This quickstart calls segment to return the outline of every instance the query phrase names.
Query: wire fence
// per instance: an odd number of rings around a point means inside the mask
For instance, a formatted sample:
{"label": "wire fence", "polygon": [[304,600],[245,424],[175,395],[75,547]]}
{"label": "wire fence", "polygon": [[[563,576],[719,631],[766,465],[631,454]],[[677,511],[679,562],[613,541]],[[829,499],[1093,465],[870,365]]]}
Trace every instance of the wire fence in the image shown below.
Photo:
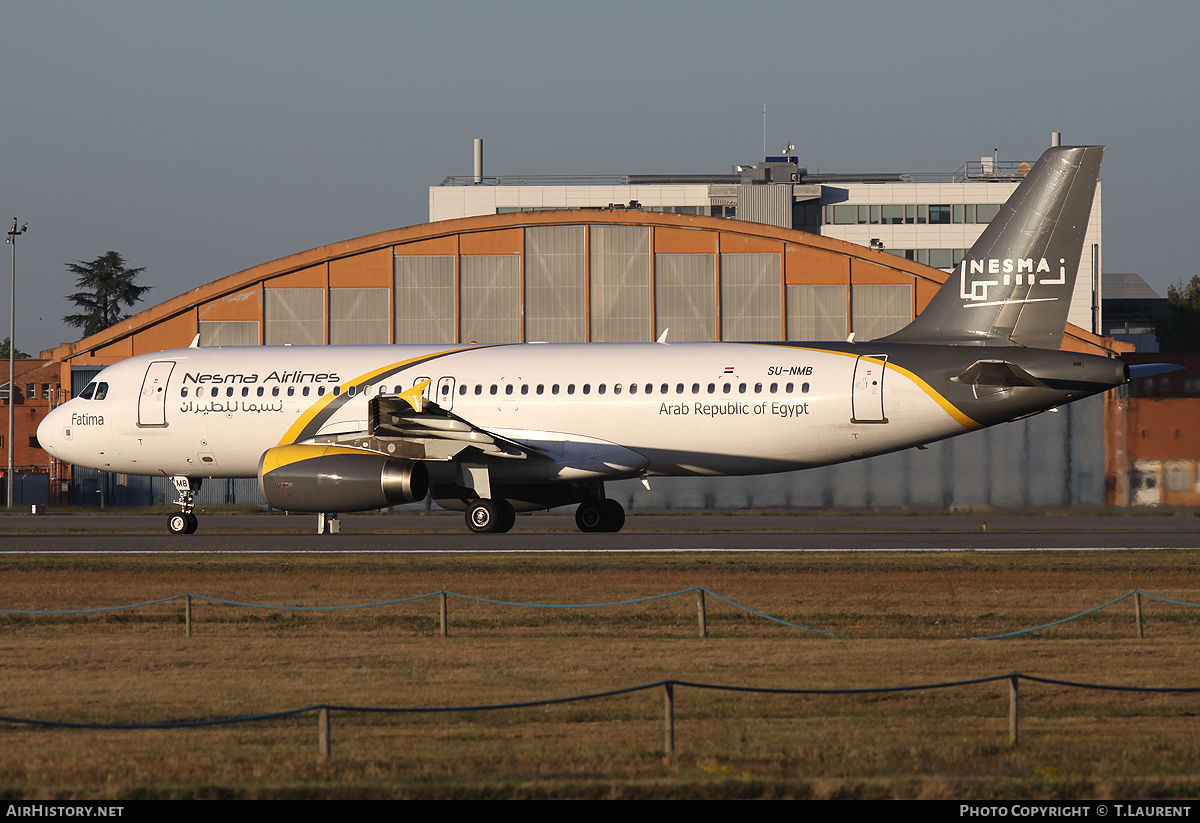
{"label": "wire fence", "polygon": [[[716,593],[702,585],[676,591],[626,600],[586,603],[541,603],[487,598],[443,590],[413,596],[364,603],[321,606],[273,604],[231,600],[192,593],[184,593],[148,601],[82,609],[40,610],[0,608],[0,614],[31,616],[71,616],[129,611],[179,601],[183,602],[185,631],[188,638],[193,636],[194,616],[193,601],[244,608],[294,612],[321,612],[381,608],[437,598],[441,636],[448,637],[450,628],[449,603],[451,598],[496,606],[559,610],[570,609],[577,610],[622,607],[648,603],[691,594],[696,595],[698,632],[701,637],[708,637],[706,597],[710,597],[754,617],[802,632],[831,638],[844,639],[848,636],[789,621],[752,608]],[[1164,597],[1139,590],[1131,590],[1125,594],[1089,609],[1049,622],[1003,633],[961,638],[971,640],[995,640],[1033,633],[1078,620],[1128,600],[1133,600],[1135,630],[1139,638],[1145,637],[1145,624],[1142,598],[1192,608],[1200,608],[1200,604]]]}
{"label": "wire fence", "polygon": [[1020,695],[1022,681],[1074,689],[1149,694],[1200,694],[1200,687],[1143,687],[1079,682],[1014,673],[979,678],[909,685],[840,689],[807,689],[718,684],[668,679],[606,691],[528,701],[471,705],[394,707],[318,704],[266,713],[218,718],[173,720],[136,723],[110,723],[66,721],[0,715],[1,723],[49,728],[101,730],[162,730],[247,724],[313,714],[317,717],[318,752],[323,759],[332,755],[332,722],[334,713],[356,715],[403,715],[489,712],[544,707],[600,700],[661,689],[663,697],[663,754],[668,760],[676,756],[675,725],[675,689],[689,689],[730,693],[794,696],[868,696],[950,689],[1007,681],[1009,698],[1008,729],[1009,743],[1015,747],[1019,744]]}

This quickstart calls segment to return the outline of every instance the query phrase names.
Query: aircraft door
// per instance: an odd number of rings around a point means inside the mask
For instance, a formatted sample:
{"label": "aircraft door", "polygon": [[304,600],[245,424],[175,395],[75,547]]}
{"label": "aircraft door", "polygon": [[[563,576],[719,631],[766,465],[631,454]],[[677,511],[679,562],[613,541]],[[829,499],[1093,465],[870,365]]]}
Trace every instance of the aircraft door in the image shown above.
{"label": "aircraft door", "polygon": [[175,365],[175,361],[153,361],[148,368],[144,378],[138,405],[138,427],[167,427],[165,411],[167,396],[166,389],[169,378]]}
{"label": "aircraft door", "polygon": [[852,393],[852,423],[888,423],[883,407],[884,381],[887,359],[887,355],[861,355],[856,360],[854,369]]}
{"label": "aircraft door", "polygon": [[434,401],[441,408],[448,411],[453,409],[455,385],[455,378],[446,376],[439,379],[436,390]]}

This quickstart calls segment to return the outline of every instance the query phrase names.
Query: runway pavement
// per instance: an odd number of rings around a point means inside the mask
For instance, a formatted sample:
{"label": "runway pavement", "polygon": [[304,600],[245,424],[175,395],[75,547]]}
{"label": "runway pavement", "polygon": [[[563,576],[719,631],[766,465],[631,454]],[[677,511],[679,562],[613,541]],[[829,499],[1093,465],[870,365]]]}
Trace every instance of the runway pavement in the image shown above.
{"label": "runway pavement", "polygon": [[802,551],[1111,549],[1200,548],[1200,518],[1184,513],[1067,516],[1035,514],[877,515],[790,513],[630,513],[625,529],[619,534],[583,534],[576,531],[572,514],[538,514],[519,517],[514,531],[504,535],[475,535],[467,532],[461,514],[443,513],[343,515],[339,535],[315,535],[316,515],[200,515],[200,531],[187,537],[169,535],[164,515],[92,514],[0,516],[0,554],[35,552],[181,552],[188,553],[485,551],[489,552],[652,551]]}

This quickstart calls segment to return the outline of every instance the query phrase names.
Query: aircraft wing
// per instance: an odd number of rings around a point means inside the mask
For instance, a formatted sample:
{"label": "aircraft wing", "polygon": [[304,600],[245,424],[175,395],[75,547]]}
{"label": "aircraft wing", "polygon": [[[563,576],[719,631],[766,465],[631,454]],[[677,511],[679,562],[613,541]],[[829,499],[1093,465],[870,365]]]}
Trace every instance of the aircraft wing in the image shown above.
{"label": "aircraft wing", "polygon": [[383,439],[400,439],[407,445],[420,447],[425,459],[450,459],[469,449],[491,457],[525,458],[535,456],[545,456],[541,451],[479,427],[432,402],[406,392],[399,396],[374,398],[371,402],[370,432],[373,437]]}

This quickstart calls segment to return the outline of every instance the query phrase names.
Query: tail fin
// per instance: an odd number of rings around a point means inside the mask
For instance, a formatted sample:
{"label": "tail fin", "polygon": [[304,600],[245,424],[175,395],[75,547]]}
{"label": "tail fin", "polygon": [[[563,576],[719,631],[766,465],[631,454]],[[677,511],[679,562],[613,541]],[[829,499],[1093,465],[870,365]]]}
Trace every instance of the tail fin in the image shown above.
{"label": "tail fin", "polygon": [[1103,146],[1053,147],[1046,151],[928,305],[908,326],[884,339],[890,342],[1017,346],[1058,349],[1061,345],[1103,153]]}

